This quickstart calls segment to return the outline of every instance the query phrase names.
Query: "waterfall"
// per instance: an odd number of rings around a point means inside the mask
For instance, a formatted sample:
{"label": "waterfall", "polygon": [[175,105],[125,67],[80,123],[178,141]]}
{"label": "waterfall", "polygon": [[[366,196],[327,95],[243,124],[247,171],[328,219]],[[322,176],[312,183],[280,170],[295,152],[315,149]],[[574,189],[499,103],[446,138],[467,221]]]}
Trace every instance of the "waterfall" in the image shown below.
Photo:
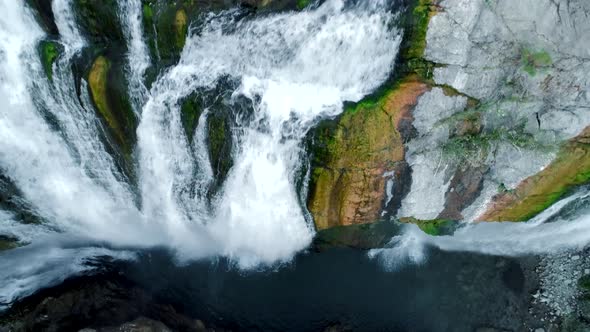
{"label": "waterfall", "polygon": [[143,37],[142,28],[143,30],[142,17],[142,5],[140,0],[121,0],[119,3],[119,15],[127,42],[128,51],[127,58],[127,65],[130,94],[133,104],[134,112],[138,113],[142,106],[148,92],[144,82],[144,75],[150,64],[150,58],[147,46]]}
{"label": "waterfall", "polygon": [[[357,101],[383,83],[391,72],[402,34],[393,27],[395,15],[388,10],[387,1],[351,4],[341,0],[329,0],[317,9],[243,18],[239,8],[208,15],[200,29],[192,29],[178,64],[160,73],[149,91],[144,84],[144,75],[151,62],[141,31],[141,2],[136,0],[119,0],[120,17],[127,44],[127,76],[132,107],[139,121],[134,158],[138,176],[136,185],[120,171],[104,140],[104,129],[93,108],[86,81],[82,79],[77,89],[71,65],[88,45],[76,22],[71,0],[53,0],[52,7],[60,37],[55,41],[62,50],[53,65],[51,80],[46,77],[37,50],[39,42],[46,36],[23,1],[0,0],[0,37],[0,173],[15,184],[23,198],[43,222],[39,224],[21,225],[10,211],[0,211],[0,234],[17,236],[27,246],[3,253],[0,274],[0,303],[9,303],[42,287],[58,282],[69,275],[90,269],[85,263],[102,254],[129,260],[133,256],[119,249],[165,246],[175,251],[180,259],[196,259],[224,255],[243,268],[287,262],[297,253],[308,246],[314,234],[313,226],[307,222],[295,188],[296,175],[304,159],[302,140],[312,125],[320,119],[337,115],[345,101]],[[225,87],[230,98],[224,101],[234,117],[230,134],[234,148],[230,156],[234,165],[214,197],[210,197],[213,173],[208,148],[208,121],[217,109],[204,106],[191,141],[187,140],[180,116],[180,104],[188,95]],[[239,101],[249,100],[250,115],[240,114]],[[230,87],[220,86],[222,79],[231,81]]]}
{"label": "waterfall", "polygon": [[[343,1],[328,1],[317,10],[273,15],[253,20],[237,21],[237,11],[231,11],[210,17],[200,33],[189,36],[179,63],[155,82],[143,111],[138,133],[142,192],[145,213],[167,223],[170,236],[184,238],[192,227],[207,235],[218,251],[245,266],[289,260],[293,254],[309,245],[313,235],[313,227],[306,222],[294,188],[295,174],[302,157],[301,140],[315,120],[339,113],[345,100],[357,101],[386,79],[392,67],[400,40],[399,33],[392,32],[387,28],[394,17],[377,4],[361,4],[347,9]],[[194,184],[194,174],[206,174],[210,166],[207,159],[195,157],[194,147],[186,139],[180,123],[179,101],[197,89],[212,89],[219,79],[228,75],[239,85],[232,97],[244,96],[251,100],[254,110],[253,118],[239,119],[233,137],[237,147],[232,157],[234,164],[211,210],[194,213],[190,207],[204,199],[203,186]],[[187,246],[184,254],[189,255],[196,250]],[[186,190],[196,185],[198,190]],[[230,26],[235,28],[230,31],[224,31]]]}

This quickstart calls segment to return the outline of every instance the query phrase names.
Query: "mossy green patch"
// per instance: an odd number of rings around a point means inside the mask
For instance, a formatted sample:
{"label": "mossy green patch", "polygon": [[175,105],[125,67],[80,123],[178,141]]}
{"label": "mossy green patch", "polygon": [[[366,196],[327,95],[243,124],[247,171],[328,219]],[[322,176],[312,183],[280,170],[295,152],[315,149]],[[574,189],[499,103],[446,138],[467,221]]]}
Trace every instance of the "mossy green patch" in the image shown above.
{"label": "mossy green patch", "polygon": [[535,76],[539,70],[547,68],[552,65],[552,60],[550,55],[544,50],[536,52],[526,48],[521,50],[521,61],[523,70],[532,76]]}
{"label": "mossy green patch", "polygon": [[53,69],[53,65],[55,61],[59,55],[59,51],[57,43],[53,41],[41,41],[40,46],[41,58],[44,70],[48,78],[52,81]]}
{"label": "mossy green patch", "polygon": [[92,66],[88,75],[88,79],[89,89],[95,106],[98,112],[109,128],[119,146],[128,158],[130,154],[135,131],[135,118],[128,100],[125,89],[126,84],[122,67],[120,66],[114,66],[106,57],[101,55],[96,58]]}
{"label": "mossy green patch", "polygon": [[296,7],[297,5],[297,9],[301,10],[307,7],[311,2],[311,0],[297,0]]}
{"label": "mossy green patch", "polygon": [[450,235],[454,232],[458,225],[459,224],[455,221],[444,219],[422,220],[411,217],[407,217],[399,219],[403,223],[415,224],[425,233],[429,235],[434,236]]}
{"label": "mossy green patch", "polygon": [[426,47],[426,38],[429,22],[432,16],[436,15],[436,9],[432,0],[416,0],[416,3],[409,18],[410,21],[408,25],[407,36],[407,41],[403,50],[402,55],[404,59],[422,58]]}
{"label": "mossy green patch", "polygon": [[[500,143],[508,143],[518,148],[537,149],[541,149],[545,147],[535,140],[534,136],[525,130],[526,123],[523,122],[511,128],[506,128],[502,127],[478,132],[468,132],[463,135],[453,136],[441,146],[442,154],[449,159],[461,162],[473,162],[477,163],[485,160],[490,152]],[[458,113],[446,119],[441,122],[455,125],[459,122],[480,121],[482,114],[486,112],[487,105],[479,105],[479,107],[471,108],[463,112]]]}
{"label": "mossy green patch", "polygon": [[176,42],[176,47],[178,50],[182,50],[185,44],[186,38],[188,31],[188,19],[186,11],[183,9],[178,9],[175,15],[175,19],[174,23]]}
{"label": "mossy green patch", "polygon": [[144,3],[142,6],[142,9],[144,24],[150,26],[153,24],[153,10],[152,5],[148,3]]}
{"label": "mossy green patch", "polygon": [[186,100],[181,103],[181,120],[187,137],[189,141],[192,141],[193,135],[198,123],[198,120],[202,112],[202,106],[197,96],[191,96]]}
{"label": "mossy green patch", "polygon": [[229,125],[229,120],[226,115],[220,112],[211,112],[208,117],[208,146],[210,158],[215,175],[216,180],[223,180],[234,162],[231,156],[232,138]]}

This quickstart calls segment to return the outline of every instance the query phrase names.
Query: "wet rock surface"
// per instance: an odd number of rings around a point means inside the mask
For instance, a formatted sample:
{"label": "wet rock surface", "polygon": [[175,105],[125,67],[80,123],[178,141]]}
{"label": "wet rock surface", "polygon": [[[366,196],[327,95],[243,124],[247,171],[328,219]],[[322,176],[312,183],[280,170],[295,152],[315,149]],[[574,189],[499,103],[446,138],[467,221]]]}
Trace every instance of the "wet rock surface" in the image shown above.
{"label": "wet rock surface", "polygon": [[11,307],[9,311],[0,316],[0,331],[5,332],[34,331],[57,331],[112,332],[116,331],[135,332],[153,332],[182,331],[199,332],[210,331],[203,322],[180,314],[172,305],[160,302],[147,291],[126,278],[114,273],[106,273],[90,276],[74,277],[55,287],[43,290],[23,300]]}

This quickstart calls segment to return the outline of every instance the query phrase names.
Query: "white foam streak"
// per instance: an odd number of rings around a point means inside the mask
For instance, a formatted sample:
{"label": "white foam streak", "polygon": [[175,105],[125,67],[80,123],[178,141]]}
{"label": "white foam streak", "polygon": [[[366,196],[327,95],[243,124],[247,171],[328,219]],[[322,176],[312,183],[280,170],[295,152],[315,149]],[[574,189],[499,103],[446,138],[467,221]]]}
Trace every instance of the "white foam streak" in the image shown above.
{"label": "white foam streak", "polygon": [[134,110],[138,116],[141,109],[147,97],[148,93],[147,89],[144,84],[145,74],[150,65],[150,58],[147,46],[143,37],[142,8],[141,0],[119,0],[119,5],[120,9],[119,14],[120,19],[127,42],[128,53],[127,56],[128,61],[127,63],[129,87]]}

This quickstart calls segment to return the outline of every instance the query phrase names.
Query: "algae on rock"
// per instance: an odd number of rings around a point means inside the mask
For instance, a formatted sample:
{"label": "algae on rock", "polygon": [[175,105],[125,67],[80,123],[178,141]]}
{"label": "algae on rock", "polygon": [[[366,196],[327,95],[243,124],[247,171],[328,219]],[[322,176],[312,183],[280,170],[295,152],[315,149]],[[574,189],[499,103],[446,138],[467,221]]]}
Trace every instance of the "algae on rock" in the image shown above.
{"label": "algae on rock", "polygon": [[52,81],[53,71],[53,65],[59,55],[59,51],[57,42],[52,41],[41,41],[39,46],[40,48],[41,58],[44,70],[48,78]]}

